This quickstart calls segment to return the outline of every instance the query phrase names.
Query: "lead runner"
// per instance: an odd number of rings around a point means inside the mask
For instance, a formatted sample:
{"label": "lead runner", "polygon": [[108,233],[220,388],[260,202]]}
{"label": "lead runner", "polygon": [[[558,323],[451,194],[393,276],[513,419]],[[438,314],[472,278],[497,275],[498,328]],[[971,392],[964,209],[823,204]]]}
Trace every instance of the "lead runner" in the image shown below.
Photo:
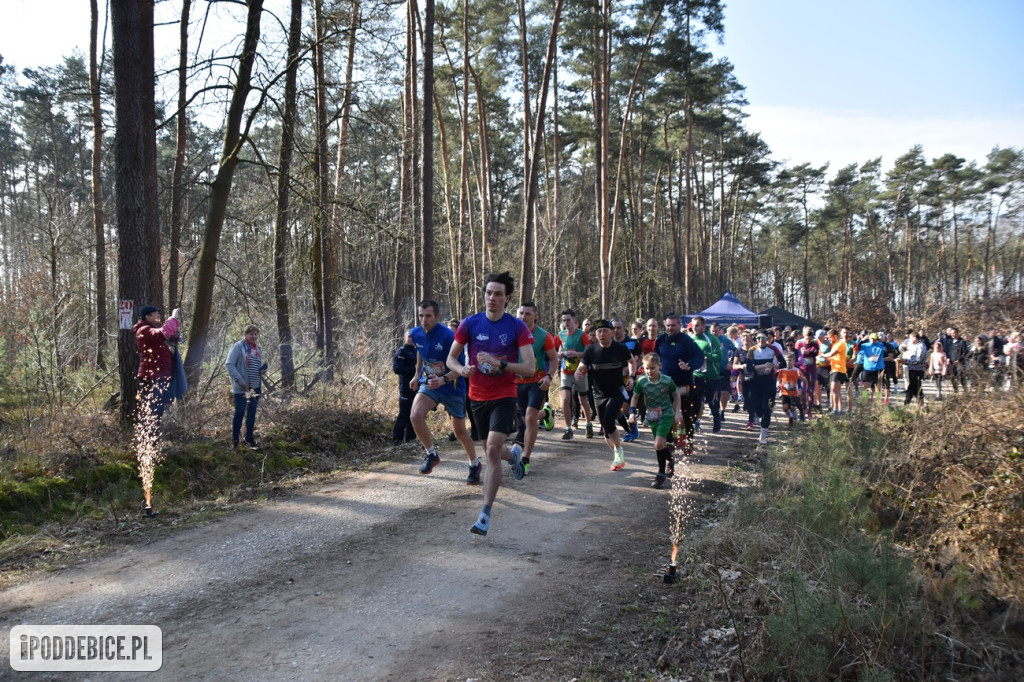
{"label": "lead runner", "polygon": [[[448,368],[469,380],[470,408],[473,412],[481,437],[485,442],[486,469],[484,485],[484,504],[477,521],[471,528],[471,532],[481,535],[488,534],[492,505],[501,481],[501,460],[509,461],[515,479],[523,479],[524,472],[519,445],[514,445],[511,450],[504,443],[515,430],[516,389],[515,376],[532,376],[537,368],[532,346],[534,339],[525,323],[504,311],[514,290],[514,280],[508,271],[499,274],[489,273],[484,280],[485,311],[465,318],[456,331],[447,361]],[[464,347],[466,351],[467,365],[458,360]]]}

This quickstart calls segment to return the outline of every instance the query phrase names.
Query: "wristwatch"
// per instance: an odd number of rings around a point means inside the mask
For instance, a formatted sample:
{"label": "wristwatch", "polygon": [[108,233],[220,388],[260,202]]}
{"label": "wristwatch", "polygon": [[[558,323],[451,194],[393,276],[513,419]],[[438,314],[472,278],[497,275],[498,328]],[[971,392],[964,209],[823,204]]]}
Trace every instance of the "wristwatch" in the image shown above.
{"label": "wristwatch", "polygon": [[502,371],[506,370],[506,369],[508,365],[509,364],[507,360],[503,359],[502,359],[500,363],[500,367]]}

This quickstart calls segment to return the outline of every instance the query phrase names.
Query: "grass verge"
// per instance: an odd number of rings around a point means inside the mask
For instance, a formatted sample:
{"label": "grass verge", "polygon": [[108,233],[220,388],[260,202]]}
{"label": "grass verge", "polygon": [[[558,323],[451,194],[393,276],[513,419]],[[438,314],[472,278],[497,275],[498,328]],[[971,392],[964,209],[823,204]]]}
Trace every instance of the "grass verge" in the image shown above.
{"label": "grass verge", "polygon": [[772,449],[758,485],[740,493],[724,521],[702,531],[681,550],[681,582],[666,608],[676,616],[656,666],[663,674],[694,679],[881,680],[940,679],[1015,680],[1024,678],[1024,613],[1019,602],[1024,574],[1021,543],[1024,538],[1024,471],[1021,460],[1021,394],[975,392],[921,408],[887,410],[865,405],[850,418],[817,420],[801,435]]}

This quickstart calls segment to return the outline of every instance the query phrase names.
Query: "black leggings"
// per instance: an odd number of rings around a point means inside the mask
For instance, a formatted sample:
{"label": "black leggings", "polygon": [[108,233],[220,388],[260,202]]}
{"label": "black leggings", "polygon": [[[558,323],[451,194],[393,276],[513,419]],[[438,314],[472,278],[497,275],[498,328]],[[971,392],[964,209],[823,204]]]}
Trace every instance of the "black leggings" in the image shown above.
{"label": "black leggings", "polygon": [[909,404],[915,396],[919,403],[923,403],[922,382],[925,374],[924,370],[917,370],[907,369],[908,384],[904,404]]}
{"label": "black leggings", "polygon": [[764,428],[770,427],[771,419],[771,399],[774,398],[776,383],[774,375],[755,375],[748,381],[749,387],[749,397],[747,408],[751,423],[760,415],[760,425]]}

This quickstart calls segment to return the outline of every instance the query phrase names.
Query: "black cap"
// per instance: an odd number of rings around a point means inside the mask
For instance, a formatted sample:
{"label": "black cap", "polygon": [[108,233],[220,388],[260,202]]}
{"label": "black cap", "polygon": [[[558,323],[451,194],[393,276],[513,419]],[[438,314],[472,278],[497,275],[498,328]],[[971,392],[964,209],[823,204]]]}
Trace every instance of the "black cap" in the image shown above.
{"label": "black cap", "polygon": [[159,307],[151,305],[146,305],[141,308],[140,313],[140,319],[144,319],[150,314],[161,311]]}
{"label": "black cap", "polygon": [[599,318],[594,320],[592,324],[594,330],[605,328],[608,329],[612,329],[613,327],[610,321],[603,318]]}

